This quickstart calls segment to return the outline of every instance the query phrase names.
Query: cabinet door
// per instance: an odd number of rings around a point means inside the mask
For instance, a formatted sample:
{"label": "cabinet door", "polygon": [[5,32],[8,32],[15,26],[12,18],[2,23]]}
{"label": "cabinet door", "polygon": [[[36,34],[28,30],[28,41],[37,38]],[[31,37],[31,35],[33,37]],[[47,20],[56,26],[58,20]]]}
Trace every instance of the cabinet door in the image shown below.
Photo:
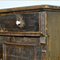
{"label": "cabinet door", "polygon": [[39,45],[39,37],[14,37],[15,39],[14,41],[12,37],[11,36],[12,40],[13,41],[8,42],[10,41],[6,41],[3,45],[3,60],[41,60],[41,49]]}
{"label": "cabinet door", "polygon": [[48,60],[60,60],[60,12],[48,12],[48,32],[49,36],[48,41]]}

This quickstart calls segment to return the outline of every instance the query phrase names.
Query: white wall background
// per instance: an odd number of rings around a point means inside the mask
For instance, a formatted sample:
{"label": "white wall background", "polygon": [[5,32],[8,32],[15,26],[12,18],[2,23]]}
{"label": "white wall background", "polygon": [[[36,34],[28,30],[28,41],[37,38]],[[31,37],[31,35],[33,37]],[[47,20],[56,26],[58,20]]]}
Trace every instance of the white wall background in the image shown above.
{"label": "white wall background", "polygon": [[8,0],[4,1],[3,0],[1,1],[0,2],[0,9],[4,9],[8,8],[19,7],[29,6],[40,5],[46,5],[44,4],[49,5],[60,6],[60,1],[59,0],[55,1],[51,1],[51,0],[50,1],[46,0],[42,1],[43,0],[38,1],[40,0],[35,1],[37,0],[33,1],[29,0],[31,1],[22,1],[24,0],[20,1],[21,0],[14,1],[10,0],[12,1],[6,1]]}

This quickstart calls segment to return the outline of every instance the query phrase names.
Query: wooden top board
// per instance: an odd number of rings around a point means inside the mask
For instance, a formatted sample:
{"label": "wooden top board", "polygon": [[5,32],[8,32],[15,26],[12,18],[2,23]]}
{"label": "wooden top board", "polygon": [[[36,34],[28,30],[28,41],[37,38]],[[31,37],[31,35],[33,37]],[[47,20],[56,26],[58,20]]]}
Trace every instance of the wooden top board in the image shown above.
{"label": "wooden top board", "polygon": [[24,11],[30,11],[28,10],[32,11],[30,10],[42,11],[52,11],[50,10],[54,11],[58,11],[56,10],[60,11],[60,6],[56,6],[46,5],[38,5],[34,6],[22,7],[11,8],[5,9],[0,9],[0,13],[6,13],[11,12]]}

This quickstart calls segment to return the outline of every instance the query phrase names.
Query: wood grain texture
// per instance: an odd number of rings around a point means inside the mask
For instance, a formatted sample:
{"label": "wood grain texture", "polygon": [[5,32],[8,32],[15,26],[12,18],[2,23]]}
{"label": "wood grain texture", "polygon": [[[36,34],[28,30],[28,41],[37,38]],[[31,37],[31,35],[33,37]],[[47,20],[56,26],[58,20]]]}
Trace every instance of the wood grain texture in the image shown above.
{"label": "wood grain texture", "polygon": [[36,12],[41,11],[45,11],[43,10],[52,11],[60,11],[60,7],[56,6],[46,5],[37,5],[35,6],[22,7],[19,7],[7,9],[2,9],[1,8],[0,13],[6,13],[19,11],[38,11]]}
{"label": "wood grain texture", "polygon": [[60,12],[48,12],[48,32],[49,36],[48,41],[48,60],[60,60]]}

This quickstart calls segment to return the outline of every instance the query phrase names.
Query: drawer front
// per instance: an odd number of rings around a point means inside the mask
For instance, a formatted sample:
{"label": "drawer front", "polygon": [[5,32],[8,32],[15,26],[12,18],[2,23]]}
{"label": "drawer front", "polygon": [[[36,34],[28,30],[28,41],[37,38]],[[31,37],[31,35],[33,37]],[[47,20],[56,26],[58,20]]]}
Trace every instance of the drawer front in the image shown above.
{"label": "drawer front", "polygon": [[37,12],[32,12],[26,13],[22,13],[18,12],[20,13],[17,13],[13,14],[15,13],[9,14],[4,14],[6,15],[2,14],[1,13],[0,20],[0,31],[3,32],[9,31],[12,32],[27,32],[36,31],[34,32],[39,31],[39,13]]}
{"label": "drawer front", "polygon": [[10,36],[0,36],[0,44],[3,44],[5,42],[10,42],[15,43],[19,43],[32,44],[38,44],[40,40],[40,37],[18,37],[14,36],[16,37]]}
{"label": "drawer front", "polygon": [[39,37],[10,37],[6,38],[9,40],[6,41],[14,43],[27,44],[38,44],[39,42]]}

